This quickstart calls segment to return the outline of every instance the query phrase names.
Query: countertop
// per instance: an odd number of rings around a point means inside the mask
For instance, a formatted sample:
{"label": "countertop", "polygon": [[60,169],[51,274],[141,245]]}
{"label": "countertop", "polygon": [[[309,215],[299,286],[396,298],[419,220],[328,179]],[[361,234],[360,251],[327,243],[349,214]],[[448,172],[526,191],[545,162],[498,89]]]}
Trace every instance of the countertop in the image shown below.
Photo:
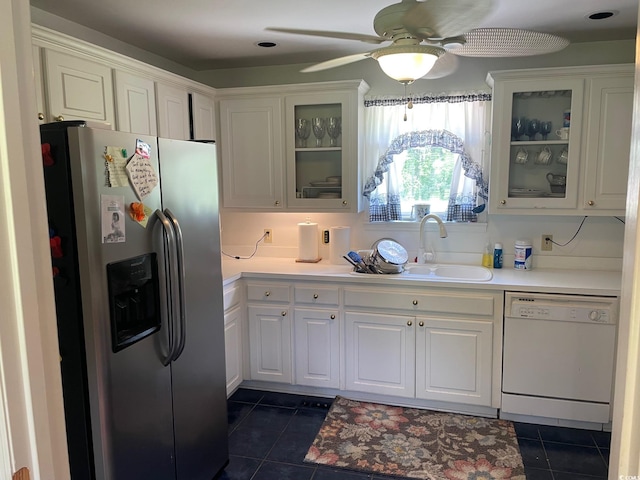
{"label": "countertop", "polygon": [[557,293],[591,295],[619,296],[621,287],[621,271],[548,269],[516,270],[512,268],[492,269],[493,279],[484,282],[437,279],[415,278],[404,274],[372,275],[353,274],[351,265],[336,265],[324,260],[318,263],[301,263],[292,258],[254,257],[250,259],[237,259],[222,257],[222,272],[225,285],[242,277],[256,279],[281,277],[281,280],[331,281],[335,283],[353,283],[391,286],[400,285],[411,287],[427,286],[432,287],[485,289],[492,290],[511,290],[527,292]]}

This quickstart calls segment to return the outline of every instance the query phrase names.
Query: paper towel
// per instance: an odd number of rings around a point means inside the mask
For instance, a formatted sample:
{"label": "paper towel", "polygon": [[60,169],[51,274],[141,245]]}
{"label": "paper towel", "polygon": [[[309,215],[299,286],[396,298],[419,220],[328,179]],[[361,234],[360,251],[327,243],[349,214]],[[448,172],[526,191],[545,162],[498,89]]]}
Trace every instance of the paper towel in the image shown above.
{"label": "paper towel", "polygon": [[351,250],[350,245],[350,227],[346,226],[336,226],[334,227],[330,227],[329,243],[330,249],[330,260],[332,264],[344,264],[345,260],[342,258]]}
{"label": "paper towel", "polygon": [[318,223],[305,222],[305,223],[298,223],[298,260],[305,261],[312,261],[318,259]]}

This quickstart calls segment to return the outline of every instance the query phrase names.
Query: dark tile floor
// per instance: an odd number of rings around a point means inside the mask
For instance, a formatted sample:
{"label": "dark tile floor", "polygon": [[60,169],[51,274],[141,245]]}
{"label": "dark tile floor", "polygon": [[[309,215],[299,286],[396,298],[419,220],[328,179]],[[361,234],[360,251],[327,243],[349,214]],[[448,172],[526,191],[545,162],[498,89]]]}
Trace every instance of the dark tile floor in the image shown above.
{"label": "dark tile floor", "polygon": [[[371,475],[303,463],[303,459],[323,421],[332,400],[319,398],[244,389],[240,389],[228,400],[230,463],[218,479],[226,480],[394,480],[387,476]],[[515,423],[516,430],[525,468],[527,480],[593,480],[607,478],[610,433],[529,424]]]}

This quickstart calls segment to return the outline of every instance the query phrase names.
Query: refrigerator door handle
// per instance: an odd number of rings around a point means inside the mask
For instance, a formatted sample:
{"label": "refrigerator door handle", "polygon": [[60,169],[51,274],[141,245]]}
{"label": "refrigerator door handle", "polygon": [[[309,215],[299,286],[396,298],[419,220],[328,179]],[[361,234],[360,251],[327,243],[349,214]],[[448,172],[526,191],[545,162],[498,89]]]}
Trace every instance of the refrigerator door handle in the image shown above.
{"label": "refrigerator door handle", "polygon": [[167,208],[164,212],[167,217],[172,223],[175,232],[178,273],[177,271],[178,283],[179,305],[179,340],[173,360],[177,360],[184,350],[186,339],[186,304],[184,282],[185,284],[184,255],[184,248],[182,232],[178,221],[175,215]]}
{"label": "refrigerator door handle", "polygon": [[167,320],[168,338],[168,354],[161,360],[164,366],[169,365],[176,355],[178,344],[176,340],[175,315],[176,301],[173,293],[175,282],[173,268],[174,261],[173,260],[176,256],[176,242],[174,229],[172,223],[159,208],[155,212],[158,217],[164,230],[167,246],[166,250],[168,258],[164,258],[167,271],[168,288],[167,295],[167,310],[168,316]]}

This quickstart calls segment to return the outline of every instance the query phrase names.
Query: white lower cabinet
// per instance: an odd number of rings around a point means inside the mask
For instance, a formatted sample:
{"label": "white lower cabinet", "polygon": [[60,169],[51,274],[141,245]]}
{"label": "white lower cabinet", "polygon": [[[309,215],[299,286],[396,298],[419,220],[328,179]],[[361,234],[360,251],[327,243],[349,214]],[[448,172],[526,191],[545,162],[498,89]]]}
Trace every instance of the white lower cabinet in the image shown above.
{"label": "white lower cabinet", "polygon": [[341,286],[327,282],[297,281],[293,283],[261,279],[247,282],[249,370],[249,380],[382,395],[401,398],[427,400],[435,408],[457,408],[465,412],[463,405],[483,410],[499,408],[500,396],[502,345],[503,291],[430,287],[376,286],[354,283]]}
{"label": "white lower cabinet", "polygon": [[244,360],[244,334],[246,327],[244,327],[245,309],[245,305],[243,291],[243,286],[241,282],[237,281],[226,286],[223,293],[224,323],[225,351],[226,385],[227,395],[230,396],[239,386],[242,382],[244,377],[243,370]]}
{"label": "white lower cabinet", "polygon": [[415,393],[415,339],[414,316],[353,312],[345,312],[346,374],[346,389],[351,390],[413,398]]}
{"label": "white lower cabinet", "polygon": [[340,352],[339,345],[340,333],[339,329],[340,325],[337,309],[312,309],[294,308],[294,346],[295,384],[329,388],[339,388],[340,382]]}
{"label": "white lower cabinet", "polygon": [[239,305],[234,308],[224,313],[224,321],[225,351],[226,381],[226,386],[227,396],[235,391],[243,381],[243,377],[242,370],[243,366],[242,357],[243,353],[242,344],[242,325],[243,309]]}
{"label": "white lower cabinet", "polygon": [[416,398],[489,406],[491,402],[493,325],[489,322],[418,317],[416,335]]}
{"label": "white lower cabinet", "polygon": [[346,389],[355,391],[497,408],[499,404],[501,372],[501,350],[503,303],[502,292],[443,289],[404,289],[347,287],[344,294]]}
{"label": "white lower cabinet", "polygon": [[252,380],[258,380],[283,383],[292,383],[291,338],[291,330],[290,317],[288,313],[288,307],[274,306],[250,306],[248,309],[251,375]]}

